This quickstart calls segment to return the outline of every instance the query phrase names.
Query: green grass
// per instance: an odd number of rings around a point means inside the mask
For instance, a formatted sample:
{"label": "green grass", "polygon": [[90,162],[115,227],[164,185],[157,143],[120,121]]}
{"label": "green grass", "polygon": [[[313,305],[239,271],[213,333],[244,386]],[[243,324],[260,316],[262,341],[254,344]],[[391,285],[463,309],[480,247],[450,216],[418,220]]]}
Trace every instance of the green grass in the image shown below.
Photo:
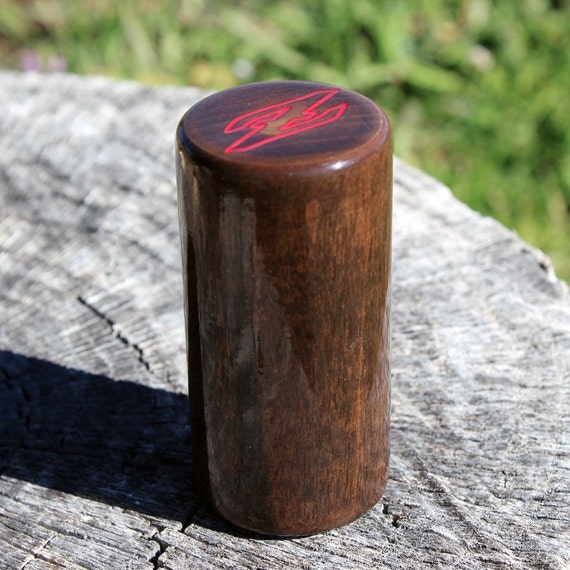
{"label": "green grass", "polygon": [[187,84],[219,89],[243,82],[279,78],[299,78],[338,84],[360,91],[382,105],[393,119],[396,153],[449,185],[458,197],[477,210],[493,216],[551,255],[560,276],[570,278],[570,0],[446,0],[383,2],[372,0],[244,0],[240,1],[186,0],[81,0],[0,0],[0,66],[11,68],[31,67],[58,68],[64,63],[69,71],[134,78],[151,84]]}

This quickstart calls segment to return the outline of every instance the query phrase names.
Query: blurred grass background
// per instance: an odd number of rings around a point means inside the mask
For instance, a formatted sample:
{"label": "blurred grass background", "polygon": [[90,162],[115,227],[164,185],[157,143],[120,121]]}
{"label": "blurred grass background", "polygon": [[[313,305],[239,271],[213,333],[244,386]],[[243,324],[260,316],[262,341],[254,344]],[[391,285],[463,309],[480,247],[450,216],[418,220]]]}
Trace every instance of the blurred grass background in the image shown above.
{"label": "blurred grass background", "polygon": [[457,196],[473,208],[517,230],[525,240],[549,253],[561,278],[570,279],[570,0],[425,0],[390,2],[365,0],[0,0],[0,68],[70,72],[132,78],[149,84],[183,84],[218,89],[252,81],[281,78],[315,80],[341,85],[361,92],[382,105],[393,119],[396,154],[449,185]]}

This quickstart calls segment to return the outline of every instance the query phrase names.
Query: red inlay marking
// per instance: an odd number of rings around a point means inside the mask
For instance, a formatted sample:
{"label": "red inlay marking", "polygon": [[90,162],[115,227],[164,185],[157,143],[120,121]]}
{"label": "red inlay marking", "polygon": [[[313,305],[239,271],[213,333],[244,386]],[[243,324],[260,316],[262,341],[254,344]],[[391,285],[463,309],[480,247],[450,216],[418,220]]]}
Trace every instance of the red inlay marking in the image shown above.
{"label": "red inlay marking", "polygon": [[[316,128],[338,120],[344,114],[349,104],[345,102],[323,109],[322,105],[340,91],[340,89],[323,89],[313,91],[308,94],[257,109],[234,118],[224,129],[224,134],[230,134],[245,131],[243,135],[225,148],[224,153],[248,151],[286,137],[294,135],[307,130]],[[315,101],[310,104],[311,100]]]}

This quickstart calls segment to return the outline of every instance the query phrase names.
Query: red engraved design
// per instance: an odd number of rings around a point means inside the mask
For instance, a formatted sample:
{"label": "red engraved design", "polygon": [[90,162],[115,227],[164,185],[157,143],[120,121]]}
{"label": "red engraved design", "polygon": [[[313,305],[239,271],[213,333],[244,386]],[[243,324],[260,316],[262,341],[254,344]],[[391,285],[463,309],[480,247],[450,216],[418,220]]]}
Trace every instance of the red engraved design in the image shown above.
{"label": "red engraved design", "polygon": [[285,101],[257,109],[234,118],[224,129],[225,134],[244,132],[242,136],[225,148],[224,153],[245,152],[295,134],[322,126],[337,120],[342,116],[348,107],[348,103],[345,102],[323,109],[322,105],[340,91],[340,89],[322,89]]}

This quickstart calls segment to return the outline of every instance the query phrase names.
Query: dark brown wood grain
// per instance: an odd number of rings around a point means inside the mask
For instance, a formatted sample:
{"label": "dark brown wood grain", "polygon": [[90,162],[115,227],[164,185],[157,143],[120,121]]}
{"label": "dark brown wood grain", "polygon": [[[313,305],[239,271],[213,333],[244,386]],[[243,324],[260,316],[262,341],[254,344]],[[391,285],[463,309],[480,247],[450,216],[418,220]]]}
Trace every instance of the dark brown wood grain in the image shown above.
{"label": "dark brown wood grain", "polygon": [[389,304],[391,221],[392,153],[389,121],[380,109],[359,94],[319,84],[299,82],[270,82],[239,87],[210,96],[193,107],[183,118],[178,129],[178,171],[180,219],[185,285],[190,395],[192,407],[196,476],[202,496],[222,515],[239,526],[267,534],[292,536],[311,534],[350,522],[378,502],[387,481],[389,455]]}

